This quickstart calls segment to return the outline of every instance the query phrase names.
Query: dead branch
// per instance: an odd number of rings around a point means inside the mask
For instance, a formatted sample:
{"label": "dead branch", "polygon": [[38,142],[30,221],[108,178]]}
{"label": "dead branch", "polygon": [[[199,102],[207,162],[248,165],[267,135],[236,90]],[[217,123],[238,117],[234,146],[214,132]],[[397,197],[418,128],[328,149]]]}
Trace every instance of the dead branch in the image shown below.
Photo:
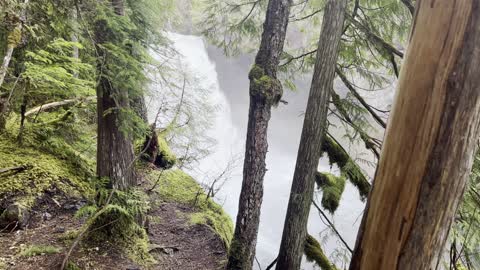
{"label": "dead branch", "polygon": [[8,172],[12,172],[12,171],[16,173],[19,173],[28,169],[28,166],[26,165],[20,165],[22,166],[18,166],[9,168],[0,169],[0,174],[6,173]]}
{"label": "dead branch", "polygon": [[73,99],[64,100],[41,105],[32,109],[25,113],[25,117],[29,116],[30,115],[35,114],[59,107],[78,103],[88,103],[96,100],[96,96],[89,96],[89,97]]}

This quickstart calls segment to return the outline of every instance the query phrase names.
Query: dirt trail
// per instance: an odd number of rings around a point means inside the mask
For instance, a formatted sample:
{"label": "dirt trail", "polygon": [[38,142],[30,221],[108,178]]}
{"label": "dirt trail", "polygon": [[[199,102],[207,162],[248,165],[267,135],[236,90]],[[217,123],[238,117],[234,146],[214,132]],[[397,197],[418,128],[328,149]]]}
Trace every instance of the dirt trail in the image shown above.
{"label": "dirt trail", "polygon": [[[148,213],[152,217],[149,225],[148,232],[151,244],[150,251],[157,263],[147,268],[138,266],[123,255],[111,245],[107,243],[102,246],[87,247],[83,246],[77,249],[72,255],[71,259],[82,269],[88,270],[93,269],[137,270],[144,269],[179,270],[220,270],[226,259],[226,250],[221,240],[206,225],[190,225],[187,214],[194,211],[188,207],[174,203],[159,203]],[[65,209],[65,206],[45,202],[32,212],[32,218],[29,226],[21,230],[0,232],[0,269],[17,270],[37,270],[41,269],[50,270],[58,269],[65,253],[69,246],[62,237],[65,232],[81,228],[82,222],[73,217],[76,209]],[[59,254],[47,254],[28,257],[20,256],[20,251],[33,245],[53,246],[61,249]]]}

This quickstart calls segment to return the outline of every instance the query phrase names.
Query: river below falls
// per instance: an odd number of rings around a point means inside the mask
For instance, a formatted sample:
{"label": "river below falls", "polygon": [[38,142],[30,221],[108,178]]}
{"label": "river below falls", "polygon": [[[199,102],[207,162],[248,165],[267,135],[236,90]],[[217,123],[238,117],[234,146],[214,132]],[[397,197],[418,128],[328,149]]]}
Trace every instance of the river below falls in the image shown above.
{"label": "river below falls", "polygon": [[[207,134],[218,142],[212,150],[212,154],[205,158],[193,169],[188,172],[199,181],[210,181],[204,176],[209,174],[213,176],[224,169],[232,156],[236,155],[240,161],[215,198],[235,222],[242,179],[242,171],[249,102],[248,89],[249,85],[248,72],[254,60],[252,55],[245,55],[233,58],[227,58],[220,49],[206,45],[201,37],[169,33],[174,47],[180,54],[180,60],[188,73],[192,73],[203,87],[208,87],[210,91],[210,99],[219,106],[213,124]],[[310,78],[298,79],[298,91],[285,90],[284,97],[288,105],[281,104],[273,110],[269,128],[269,150],[266,162],[268,171],[265,176],[262,210],[256,253],[258,262],[263,270],[273,261],[278,253],[293,175],[303,120],[303,115],[306,105]],[[348,181],[338,210],[333,216],[328,215],[349,245],[353,248],[364,205],[360,200],[358,192]],[[344,248],[339,252],[339,247],[343,248],[342,244],[327,228],[316,209],[312,207],[307,230],[321,242],[327,255],[335,262],[340,269],[344,269],[344,263],[349,260],[349,253]],[[339,172],[335,166],[331,167],[326,158],[322,158],[319,167],[322,171]],[[302,268],[308,270],[317,268],[304,260]],[[317,192],[317,201],[321,200],[321,193]],[[256,263],[254,269],[259,269]],[[150,109],[156,111],[155,107]]]}

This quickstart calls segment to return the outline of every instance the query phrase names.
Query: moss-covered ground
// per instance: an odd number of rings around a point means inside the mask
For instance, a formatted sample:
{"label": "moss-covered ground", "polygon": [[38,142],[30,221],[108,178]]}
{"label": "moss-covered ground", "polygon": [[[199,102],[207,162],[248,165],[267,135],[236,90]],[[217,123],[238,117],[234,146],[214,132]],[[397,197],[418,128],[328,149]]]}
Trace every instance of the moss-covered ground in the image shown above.
{"label": "moss-covered ground", "polygon": [[180,170],[172,170],[164,171],[153,171],[148,175],[152,182],[158,182],[156,190],[160,194],[160,198],[168,202],[174,202],[186,205],[195,210],[190,215],[189,219],[191,224],[202,224],[207,226],[220,236],[225,245],[228,247],[233,236],[233,224],[231,219],[225,212],[220,205],[216,203],[210,198],[208,198],[203,189],[192,177]]}
{"label": "moss-covered ground", "polygon": [[15,139],[4,135],[0,135],[0,169],[6,169],[16,167],[25,167],[19,171],[12,171],[0,174],[0,196],[3,198],[11,198],[16,202],[28,208],[33,206],[37,198],[41,197],[47,190],[57,189],[71,197],[83,198],[93,196],[93,190],[87,179],[85,179],[83,174],[79,174],[77,169],[67,162],[59,159],[52,154],[46,153],[28,145],[19,145]]}
{"label": "moss-covered ground", "polygon": [[[201,249],[205,239],[215,239],[223,249],[214,244],[210,244],[209,252],[224,252],[214,255],[205,265],[218,265],[219,257],[225,256],[233,234],[233,223],[223,209],[211,199],[207,197],[201,186],[190,176],[180,170],[174,169],[162,171],[152,169],[148,166],[141,166],[141,170],[148,180],[149,186],[158,180],[155,196],[148,196],[142,186],[132,193],[117,194],[101,214],[92,219],[101,208],[96,206],[106,192],[99,192],[99,182],[94,178],[95,160],[95,126],[84,122],[85,117],[73,117],[52,122],[65,114],[64,111],[40,115],[35,123],[28,123],[24,130],[21,144],[18,139],[17,118],[11,118],[7,124],[7,131],[0,135],[0,169],[21,168],[0,173],[0,213],[10,204],[18,204],[28,211],[35,208],[28,233],[19,230],[21,242],[16,242],[0,253],[0,265],[15,263],[22,269],[29,269],[32,259],[39,254],[45,254],[35,259],[45,270],[54,261],[59,261],[62,255],[72,244],[83,228],[89,227],[95,233],[88,233],[74,253],[70,265],[78,265],[80,269],[88,263],[101,267],[120,263],[128,265],[142,265],[154,269],[156,264],[149,255],[150,247],[147,234],[137,212],[142,212],[152,222],[166,218],[161,216],[147,216],[151,213],[161,213],[161,211],[149,211],[150,207],[157,207],[164,202],[174,208],[178,206],[181,210],[173,210],[181,215],[181,230],[189,231],[180,242],[190,242],[188,237],[193,236],[197,242],[192,244],[194,248]],[[77,201],[91,202],[75,213],[76,209],[66,211],[65,204]],[[172,160],[176,158],[163,139],[160,145],[160,153]],[[0,242],[9,240],[14,234],[0,234]],[[113,240],[121,236],[127,245],[115,245]],[[45,221],[43,215],[48,211],[51,219]],[[64,229],[64,232],[57,232],[57,226]],[[54,200],[59,195],[66,200]],[[124,249],[113,252],[112,247]],[[106,258],[98,260],[100,253]],[[195,225],[199,225],[206,229],[200,229]],[[127,229],[123,234],[119,231]]]}

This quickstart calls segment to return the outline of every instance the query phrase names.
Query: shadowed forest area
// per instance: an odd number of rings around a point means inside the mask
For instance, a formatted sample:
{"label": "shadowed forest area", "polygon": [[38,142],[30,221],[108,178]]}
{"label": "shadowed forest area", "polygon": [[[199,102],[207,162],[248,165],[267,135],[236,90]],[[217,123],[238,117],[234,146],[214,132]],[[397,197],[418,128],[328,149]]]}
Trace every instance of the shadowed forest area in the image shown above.
{"label": "shadowed forest area", "polygon": [[480,0],[40,0],[0,0],[0,269],[57,269],[271,270],[390,270],[480,270],[480,76]]}

